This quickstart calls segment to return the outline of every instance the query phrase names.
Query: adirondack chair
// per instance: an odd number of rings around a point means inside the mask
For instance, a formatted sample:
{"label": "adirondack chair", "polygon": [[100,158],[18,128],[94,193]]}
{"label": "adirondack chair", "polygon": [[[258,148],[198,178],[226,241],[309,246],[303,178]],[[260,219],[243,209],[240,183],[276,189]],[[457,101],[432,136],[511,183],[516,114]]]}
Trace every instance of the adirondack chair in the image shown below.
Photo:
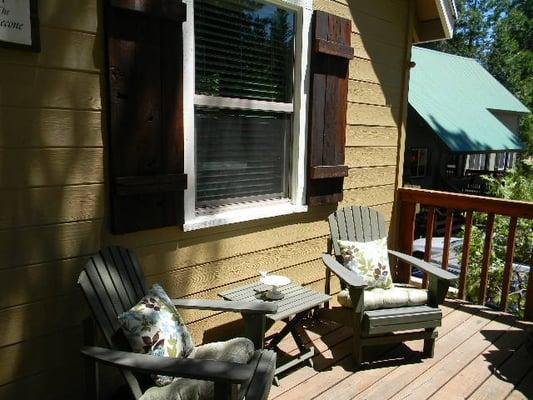
{"label": "adirondack chair", "polygon": [[455,280],[457,276],[414,257],[396,251],[388,250],[389,254],[426,272],[430,276],[427,300],[426,304],[413,306],[403,306],[370,310],[365,310],[365,295],[370,296],[362,277],[342,265],[342,257],[338,240],[366,242],[383,238],[387,235],[383,215],[377,211],[367,207],[353,206],[340,209],[328,216],[331,236],[328,240],[328,251],[322,258],[326,268],[326,293],[330,295],[330,282],[332,272],[340,279],[342,288],[347,288],[353,308],[327,308],[320,311],[322,316],[354,327],[353,343],[353,355],[356,368],[362,361],[362,348],[368,346],[422,339],[424,343],[423,351],[425,356],[433,357],[437,332],[436,328],[441,325],[442,314],[438,306],[443,302],[451,281]]}
{"label": "adirondack chair", "polygon": [[[121,331],[117,315],[131,308],[147,293],[147,286],[137,258],[131,250],[119,247],[108,247],[90,258],[80,275],[78,282],[88,302],[94,319],[102,334],[108,348],[90,346],[82,347],[81,352],[86,359],[87,397],[91,399],[97,398],[97,365],[101,363],[119,368],[135,399],[139,399],[147,388],[155,385],[148,375],[156,374],[210,381],[214,382],[215,399],[242,399],[267,400],[275,370],[276,356],[274,352],[262,349],[265,321],[265,314],[276,312],[276,306],[272,304],[229,301],[193,300],[176,299],[172,302],[178,308],[241,312],[245,322],[247,336],[254,342],[256,350],[252,359],[248,364],[241,364],[211,360],[181,359],[155,356],[131,352],[124,336]],[[93,335],[89,334],[89,342]]]}

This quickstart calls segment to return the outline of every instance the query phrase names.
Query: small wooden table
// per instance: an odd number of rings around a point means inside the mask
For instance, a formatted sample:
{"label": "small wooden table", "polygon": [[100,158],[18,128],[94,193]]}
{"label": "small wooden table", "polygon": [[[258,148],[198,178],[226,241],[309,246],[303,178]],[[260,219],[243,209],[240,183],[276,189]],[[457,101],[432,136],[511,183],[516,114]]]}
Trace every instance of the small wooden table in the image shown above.
{"label": "small wooden table", "polygon": [[[265,342],[265,347],[279,351],[278,346],[282,339],[290,333],[294,339],[300,351],[300,353],[286,362],[279,362],[275,372],[274,384],[278,383],[277,375],[296,365],[307,361],[311,367],[313,366],[311,358],[314,356],[314,347],[306,347],[298,331],[301,327],[302,319],[308,315],[311,310],[330,300],[331,296],[318,292],[295,283],[291,283],[278,289],[286,296],[282,299],[278,300],[270,300],[265,297],[265,292],[271,288],[257,281],[256,283],[250,284],[219,293],[220,296],[227,300],[238,301],[266,301],[278,303],[278,311],[274,314],[266,314],[266,324],[263,335]],[[276,321],[284,321],[286,324],[281,331],[266,338],[264,338],[265,333]]]}

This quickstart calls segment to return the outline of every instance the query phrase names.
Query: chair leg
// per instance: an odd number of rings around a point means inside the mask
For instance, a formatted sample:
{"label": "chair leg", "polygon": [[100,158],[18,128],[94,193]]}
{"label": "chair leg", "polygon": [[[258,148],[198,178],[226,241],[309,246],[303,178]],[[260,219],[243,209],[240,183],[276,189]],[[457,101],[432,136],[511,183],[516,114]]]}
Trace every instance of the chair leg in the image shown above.
{"label": "chair leg", "polygon": [[355,334],[354,333],[353,348],[353,358],[354,368],[359,369],[362,362],[362,346],[360,337]]}
{"label": "chair leg", "polygon": [[[433,358],[434,356],[435,340],[436,340],[433,336],[432,338],[424,339],[424,343],[423,352],[424,355],[429,358]],[[426,329],[426,332],[431,333],[435,330],[433,329]]]}

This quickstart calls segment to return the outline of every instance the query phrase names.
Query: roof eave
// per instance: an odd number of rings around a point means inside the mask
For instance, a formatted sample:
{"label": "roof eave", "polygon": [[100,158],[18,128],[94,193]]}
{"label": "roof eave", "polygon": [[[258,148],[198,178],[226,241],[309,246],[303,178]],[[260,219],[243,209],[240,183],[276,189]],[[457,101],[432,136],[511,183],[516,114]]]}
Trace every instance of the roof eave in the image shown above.
{"label": "roof eave", "polygon": [[423,12],[417,13],[426,15],[426,17],[430,14],[432,18],[421,19],[417,19],[415,25],[415,34],[414,43],[423,43],[435,41],[446,40],[452,38],[457,12],[454,0],[435,0],[431,2],[423,2],[417,3],[417,8],[424,8]]}

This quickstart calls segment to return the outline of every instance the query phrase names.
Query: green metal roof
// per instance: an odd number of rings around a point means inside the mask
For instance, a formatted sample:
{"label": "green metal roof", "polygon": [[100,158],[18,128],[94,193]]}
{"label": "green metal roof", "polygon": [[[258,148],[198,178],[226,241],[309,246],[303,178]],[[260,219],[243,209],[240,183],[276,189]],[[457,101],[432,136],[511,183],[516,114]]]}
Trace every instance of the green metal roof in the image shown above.
{"label": "green metal roof", "polygon": [[521,150],[524,146],[520,139],[495,117],[489,110],[498,110],[521,113],[530,113],[528,109],[475,60],[468,58],[417,47],[412,48],[412,59],[417,65],[411,70],[409,90],[409,103],[430,126],[453,152],[477,152],[495,150]]}

